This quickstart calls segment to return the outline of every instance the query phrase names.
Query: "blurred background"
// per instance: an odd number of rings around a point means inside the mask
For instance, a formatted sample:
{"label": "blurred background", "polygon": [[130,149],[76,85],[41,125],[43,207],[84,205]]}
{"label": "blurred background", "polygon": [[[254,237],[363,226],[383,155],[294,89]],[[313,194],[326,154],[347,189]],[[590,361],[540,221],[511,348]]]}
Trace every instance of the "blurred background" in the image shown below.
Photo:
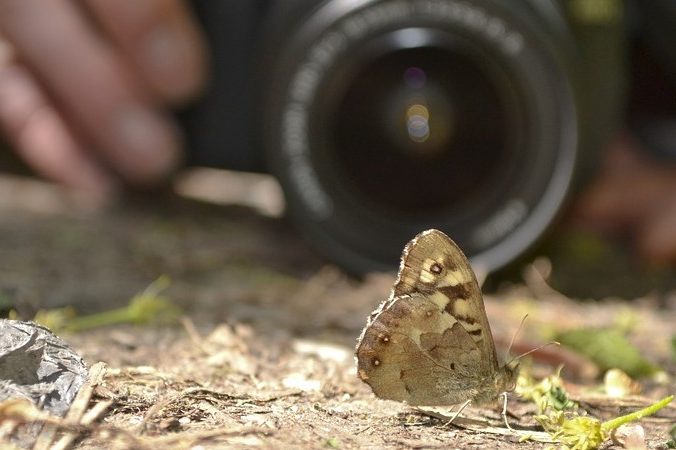
{"label": "blurred background", "polygon": [[[636,297],[655,292],[664,304],[676,284],[676,181],[675,36],[676,11],[670,1],[639,2],[566,0],[547,2],[364,1],[358,4],[336,1],[296,1],[292,6],[265,2],[233,4],[195,0],[166,16],[190,30],[192,51],[182,59],[186,73],[193,64],[205,72],[186,98],[173,99],[133,55],[151,21],[135,21],[134,9],[94,7],[68,26],[75,29],[85,21],[130,70],[155,99],[147,102],[182,136],[183,160],[171,177],[146,180],[142,168],[152,160],[130,146],[114,142],[117,135],[95,112],[104,101],[79,95],[90,87],[57,79],[64,70],[50,65],[32,42],[44,39],[16,18],[44,20],[44,13],[32,16],[28,8],[0,21],[5,49],[0,82],[5,143],[0,154],[0,296],[7,304],[80,306],[94,309],[134,292],[159,274],[200,283],[236,284],[265,282],[267,276],[309,279],[324,267],[364,280],[369,274],[396,270],[403,245],[420,230],[438,227],[455,239],[481,274],[490,274],[485,289],[493,290],[522,278],[523,265],[543,256],[552,262],[551,285],[568,295],[585,298]],[[75,177],[50,169],[48,156],[59,158],[58,139],[20,139],[11,121],[26,104],[15,100],[22,85],[8,82],[17,67],[30,73],[45,103],[61,117],[67,134],[115,186],[115,193],[75,185]],[[89,79],[93,96],[117,89],[114,78]],[[71,58],[74,64],[97,68],[96,48]],[[133,133],[147,137],[155,129],[137,113]],[[164,53],[181,52],[176,40]]]}

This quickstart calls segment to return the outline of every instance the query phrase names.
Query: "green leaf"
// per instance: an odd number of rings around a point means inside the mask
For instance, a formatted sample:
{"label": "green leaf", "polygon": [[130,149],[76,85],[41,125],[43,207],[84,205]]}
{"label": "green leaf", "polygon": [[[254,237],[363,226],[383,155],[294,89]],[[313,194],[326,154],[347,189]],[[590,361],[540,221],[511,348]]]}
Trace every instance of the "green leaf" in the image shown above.
{"label": "green leaf", "polygon": [[638,349],[630,343],[624,335],[616,329],[606,328],[581,328],[558,333],[555,340],[592,360],[604,371],[614,368],[618,368],[632,377],[639,377],[648,376],[660,371],[660,369],[642,357]]}

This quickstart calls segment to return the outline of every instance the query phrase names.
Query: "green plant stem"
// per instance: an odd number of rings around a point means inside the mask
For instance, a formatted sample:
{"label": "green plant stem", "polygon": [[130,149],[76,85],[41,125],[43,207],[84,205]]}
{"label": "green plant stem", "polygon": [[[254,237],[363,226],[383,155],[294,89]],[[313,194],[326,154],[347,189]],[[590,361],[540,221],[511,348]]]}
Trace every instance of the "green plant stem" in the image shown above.
{"label": "green plant stem", "polygon": [[604,422],[601,426],[604,433],[607,433],[619,427],[620,426],[633,421],[639,420],[647,416],[652,415],[669,404],[673,400],[674,396],[672,395],[663,399],[658,402],[638,411]]}
{"label": "green plant stem", "polygon": [[116,324],[132,322],[134,317],[130,312],[128,307],[123,307],[103,312],[75,318],[69,319],[66,329],[69,331],[74,332],[82,331],[94,328]]}

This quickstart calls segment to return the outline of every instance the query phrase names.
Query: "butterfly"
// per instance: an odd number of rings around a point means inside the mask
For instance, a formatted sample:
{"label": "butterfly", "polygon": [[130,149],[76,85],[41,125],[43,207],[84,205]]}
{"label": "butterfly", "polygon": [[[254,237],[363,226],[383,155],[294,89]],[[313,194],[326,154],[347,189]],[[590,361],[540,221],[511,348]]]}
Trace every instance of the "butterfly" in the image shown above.
{"label": "butterfly", "polygon": [[481,291],[469,262],[458,246],[443,232],[432,229],[420,233],[405,246],[397,279],[388,298],[370,315],[357,343],[356,354],[358,377],[370,386],[378,397],[420,406],[434,406],[453,405],[463,402],[485,403],[496,399],[500,394],[514,389],[518,370],[518,362],[499,366],[494,342],[486,314]]}

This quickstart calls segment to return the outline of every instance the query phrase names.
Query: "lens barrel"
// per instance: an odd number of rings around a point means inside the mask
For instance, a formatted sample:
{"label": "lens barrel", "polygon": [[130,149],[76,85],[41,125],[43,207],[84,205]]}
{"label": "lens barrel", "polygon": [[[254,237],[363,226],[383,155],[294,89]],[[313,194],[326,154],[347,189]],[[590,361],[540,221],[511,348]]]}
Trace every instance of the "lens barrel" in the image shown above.
{"label": "lens barrel", "polygon": [[506,265],[527,250],[545,231],[561,209],[572,184],[580,143],[580,116],[576,91],[579,76],[573,70],[574,37],[568,32],[562,13],[556,8],[537,9],[526,2],[435,0],[332,0],[315,6],[276,39],[275,63],[270,74],[265,112],[267,158],[271,172],[279,178],[287,198],[288,212],[308,238],[340,264],[356,273],[395,269],[402,245],[420,230],[433,227],[445,231],[462,247],[474,264],[490,271]]}

